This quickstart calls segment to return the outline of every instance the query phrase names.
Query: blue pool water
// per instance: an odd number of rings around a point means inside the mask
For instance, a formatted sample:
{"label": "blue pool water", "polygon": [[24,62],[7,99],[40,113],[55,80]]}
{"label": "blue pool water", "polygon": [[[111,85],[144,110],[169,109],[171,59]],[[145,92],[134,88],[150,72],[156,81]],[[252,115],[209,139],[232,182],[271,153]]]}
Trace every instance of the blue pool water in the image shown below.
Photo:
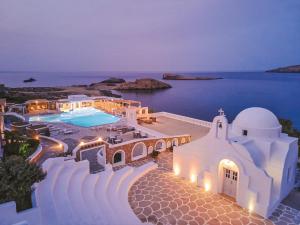
{"label": "blue pool water", "polygon": [[87,108],[83,109],[78,109],[70,112],[66,112],[64,113],[47,115],[35,116],[30,117],[29,120],[31,122],[41,121],[42,122],[63,122],[65,123],[83,127],[89,127],[96,126],[113,123],[117,122],[119,119],[118,117],[111,115],[99,110],[92,108]]}

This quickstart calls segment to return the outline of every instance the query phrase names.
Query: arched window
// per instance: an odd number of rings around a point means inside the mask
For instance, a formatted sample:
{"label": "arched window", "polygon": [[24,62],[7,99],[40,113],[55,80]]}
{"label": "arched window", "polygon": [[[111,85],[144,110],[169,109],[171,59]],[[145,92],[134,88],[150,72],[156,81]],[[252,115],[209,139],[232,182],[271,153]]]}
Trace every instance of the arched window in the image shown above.
{"label": "arched window", "polygon": [[117,152],[114,156],[114,163],[118,163],[122,161],[122,153],[121,152]]}
{"label": "arched window", "polygon": [[178,139],[176,138],[175,137],[172,141],[172,147],[177,146],[178,146]]}
{"label": "arched window", "polygon": [[132,152],[132,160],[136,160],[140,158],[145,157],[147,153],[147,149],[146,145],[142,142],[138,143],[133,147]]}
{"label": "arched window", "polygon": [[125,164],[125,152],[122,150],[120,150],[116,152],[115,153],[113,156],[113,163],[114,167],[116,165],[121,165]]}
{"label": "arched window", "polygon": [[165,141],[161,140],[160,140],[156,142],[155,146],[155,150],[158,151],[164,151],[166,149],[166,145]]}

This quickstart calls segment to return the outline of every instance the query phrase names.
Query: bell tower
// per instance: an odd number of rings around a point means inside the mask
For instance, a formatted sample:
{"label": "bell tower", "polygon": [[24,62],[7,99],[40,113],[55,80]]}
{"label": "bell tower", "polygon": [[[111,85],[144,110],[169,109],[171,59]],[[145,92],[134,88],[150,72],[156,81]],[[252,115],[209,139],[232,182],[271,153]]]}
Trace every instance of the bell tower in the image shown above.
{"label": "bell tower", "polygon": [[229,139],[228,138],[228,121],[224,112],[222,108],[221,107],[218,111],[219,113],[220,114],[213,119],[213,123],[210,131],[210,135],[214,137],[215,138],[225,140]]}

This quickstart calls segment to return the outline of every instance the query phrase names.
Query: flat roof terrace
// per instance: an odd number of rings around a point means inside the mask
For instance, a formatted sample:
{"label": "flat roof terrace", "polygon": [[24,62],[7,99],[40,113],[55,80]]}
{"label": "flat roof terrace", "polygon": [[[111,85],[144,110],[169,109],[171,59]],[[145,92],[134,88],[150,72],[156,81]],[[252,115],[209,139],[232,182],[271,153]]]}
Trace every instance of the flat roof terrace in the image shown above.
{"label": "flat roof terrace", "polygon": [[209,132],[210,128],[208,127],[196,124],[190,122],[177,119],[166,116],[161,116],[159,115],[154,117],[156,117],[156,122],[149,124],[143,123],[142,126],[156,131],[170,136],[180,135],[187,134],[191,135],[192,139],[192,141],[200,138],[204,136]]}

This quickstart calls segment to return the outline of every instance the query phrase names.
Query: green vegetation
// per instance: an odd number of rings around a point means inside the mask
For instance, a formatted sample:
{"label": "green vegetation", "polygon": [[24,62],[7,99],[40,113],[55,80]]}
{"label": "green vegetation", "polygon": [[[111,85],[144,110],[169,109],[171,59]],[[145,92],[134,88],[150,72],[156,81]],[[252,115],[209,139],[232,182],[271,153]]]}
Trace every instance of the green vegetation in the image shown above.
{"label": "green vegetation", "polygon": [[0,204],[5,202],[12,201],[16,202],[17,211],[21,211],[32,207],[31,196],[31,187],[34,183],[42,180],[45,176],[44,172],[36,164],[30,163],[27,159],[37,148],[39,144],[39,140],[32,139],[14,132],[5,131],[4,134],[5,138],[4,139],[4,153],[3,157],[0,161]]}
{"label": "green vegetation", "polygon": [[35,139],[29,138],[25,136],[22,136],[16,132],[10,131],[5,131],[4,134],[4,143],[5,141],[4,150],[4,158],[14,155],[20,156],[24,159],[26,159],[35,152],[39,144],[39,141]]}
{"label": "green vegetation", "polygon": [[[298,152],[300,158],[300,131],[298,131],[295,127],[294,129],[293,124],[291,120],[281,119],[279,119],[279,121],[282,126],[282,130],[283,132],[288,134],[290,136],[298,138]],[[298,165],[300,168],[299,162]]]}
{"label": "green vegetation", "polygon": [[11,201],[16,201],[17,211],[25,210],[32,207],[31,196],[31,186],[36,182],[38,182],[44,179],[45,175],[41,169],[35,164],[32,164],[25,160],[20,156],[12,155],[5,159],[7,160],[0,161],[0,203]]}

